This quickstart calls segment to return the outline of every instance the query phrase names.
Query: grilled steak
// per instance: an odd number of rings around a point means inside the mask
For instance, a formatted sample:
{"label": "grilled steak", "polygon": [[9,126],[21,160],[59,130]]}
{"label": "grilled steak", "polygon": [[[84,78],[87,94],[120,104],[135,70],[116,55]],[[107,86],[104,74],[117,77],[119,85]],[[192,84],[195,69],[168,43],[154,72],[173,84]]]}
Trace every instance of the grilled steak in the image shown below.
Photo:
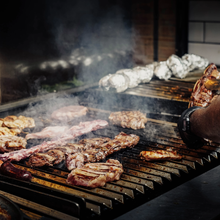
{"label": "grilled steak", "polygon": [[54,159],[53,164],[58,164],[62,162],[65,158],[65,154],[61,151],[56,149],[51,149],[53,150],[49,150],[47,153],[48,155],[55,158],[55,161]]}
{"label": "grilled steak", "polygon": [[86,163],[84,167],[99,171],[106,172],[108,173],[106,175],[107,181],[108,182],[116,180],[119,180],[122,173],[123,173],[123,169],[122,165],[118,160],[110,159],[105,163]]}
{"label": "grilled steak", "polygon": [[134,134],[127,134],[123,132],[120,132],[117,136],[116,135],[114,140],[119,141],[121,143],[121,147],[124,148],[125,146],[127,147],[131,147],[129,148],[136,146],[139,141],[140,138],[138,138],[140,137]]}
{"label": "grilled steak", "polygon": [[124,128],[131,128],[135,130],[140,129],[146,128],[145,127],[145,125],[147,121],[146,115],[138,111],[123,111],[119,112],[112,112],[109,117],[109,119],[112,124],[120,126]]}
{"label": "grilled steak", "polygon": [[25,139],[21,137],[13,136],[0,136],[0,152],[4,153],[5,152],[9,152],[19,150],[25,148],[27,143]]}
{"label": "grilled steak", "polygon": [[105,137],[107,138],[102,137],[100,138],[94,138],[88,139],[84,139],[78,142],[81,144],[84,144],[87,148],[91,147],[100,146],[100,145],[105,143],[111,140],[112,139]]}
{"label": "grilled steak", "polygon": [[93,164],[87,163],[84,167],[75,169],[69,174],[67,179],[67,183],[73,185],[77,185],[89,187],[91,188],[100,187],[104,186],[106,183],[111,181],[118,180],[123,172],[123,170],[122,166],[119,161],[111,159],[112,160],[109,160],[105,163],[99,163]]}
{"label": "grilled steak", "polygon": [[68,143],[62,146],[54,148],[61,151],[67,155],[67,154],[71,154],[81,151],[84,147],[84,145],[82,144],[72,143]]}
{"label": "grilled steak", "polygon": [[[54,149],[47,152],[41,153],[39,158],[39,150],[37,153],[33,152],[27,163],[28,166],[37,167],[43,166],[45,165],[52,166],[52,164],[57,164],[61,162],[64,158],[63,157],[64,153],[66,156],[66,166],[69,171],[73,169],[82,167],[85,163],[92,162],[96,162],[106,158],[109,155],[124,148],[128,147],[132,147],[136,145],[139,141],[139,137],[133,134],[126,134],[122,132],[116,136],[115,135],[115,139],[111,140],[110,138],[98,138],[86,139],[82,140],[78,143],[73,143],[63,144],[63,146],[56,146]],[[47,155],[54,157],[54,160],[51,159],[51,157],[47,157]]]}
{"label": "grilled steak", "polygon": [[85,115],[86,115],[86,114],[88,110],[86,107],[82,106],[68,106],[61,108],[57,110],[52,113],[51,118],[54,119],[61,121],[70,121],[77,117],[79,117]]}
{"label": "grilled steak", "polygon": [[140,154],[141,158],[142,158],[148,161],[166,160],[170,160],[168,159],[175,160],[181,160],[182,158],[182,156],[175,151],[171,150],[154,150],[152,151],[142,151]]}
{"label": "grilled steak", "polygon": [[[30,156],[28,162],[26,162],[27,165],[32,167],[51,166],[58,164],[64,160],[65,158],[65,154],[66,156],[70,155],[70,156],[83,149],[84,145],[80,144],[72,144],[70,143],[63,146],[60,146],[46,152],[42,153],[35,153]],[[73,165],[68,165],[71,166]],[[40,158],[39,156],[40,154]],[[48,156],[49,154],[49,158]],[[75,168],[74,166],[73,168]]]}
{"label": "grilled steak", "polygon": [[220,77],[220,72],[218,71],[216,66],[212,63],[205,69],[204,73],[200,79],[198,80],[197,81],[194,86],[193,91],[190,98],[189,105],[188,107],[198,106],[205,107],[209,105],[217,94],[216,92],[218,91],[214,90],[209,90],[205,87],[204,83],[210,79],[219,79]]}
{"label": "grilled steak", "polygon": [[[90,149],[86,148],[86,150],[82,150],[79,154],[78,152],[72,155],[68,155],[66,161],[66,167],[70,170],[71,170],[78,167],[78,163],[79,164],[81,168],[82,164],[84,164],[90,162],[96,162],[101,160],[105,158],[109,155],[124,148],[129,147],[133,147],[138,144],[139,138],[137,135],[131,134],[126,134],[122,132],[116,136],[114,137],[116,138],[105,143],[98,145],[91,146],[91,148]],[[84,142],[89,143],[89,139],[86,139],[86,141],[83,140],[79,142],[83,143]],[[92,142],[95,140],[91,138]],[[105,137],[104,140],[106,141]]]}
{"label": "grilled steak", "polygon": [[66,157],[66,166],[68,170],[72,170],[78,167],[78,168],[83,167],[85,159],[83,154],[79,153],[74,153],[76,154],[68,154]]}
{"label": "grilled steak", "polygon": [[65,154],[60,150],[56,149],[52,149],[45,153],[36,153],[30,156],[28,162],[26,162],[27,165],[31,167],[36,167],[49,166],[53,166],[54,164],[58,164],[64,160],[65,158]]}
{"label": "grilled steak", "polygon": [[45,165],[49,166],[53,166],[53,162],[57,159],[55,157],[48,155],[50,154],[39,153],[35,153],[35,154],[30,156],[29,160],[26,164],[29,166],[37,167],[41,167]]}

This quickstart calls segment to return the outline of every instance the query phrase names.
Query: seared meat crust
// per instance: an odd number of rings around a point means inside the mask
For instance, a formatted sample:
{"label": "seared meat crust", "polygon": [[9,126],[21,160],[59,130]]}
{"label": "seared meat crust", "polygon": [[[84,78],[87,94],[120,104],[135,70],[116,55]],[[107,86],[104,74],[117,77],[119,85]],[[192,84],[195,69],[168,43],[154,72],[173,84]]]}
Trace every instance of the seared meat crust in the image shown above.
{"label": "seared meat crust", "polygon": [[145,128],[145,123],[146,125],[147,121],[146,115],[138,111],[122,111],[120,112],[112,112],[109,117],[109,119],[112,124],[120,126],[124,128],[130,128],[135,129],[133,130],[141,129]]}
{"label": "seared meat crust", "polygon": [[86,115],[86,114],[88,110],[86,107],[82,106],[75,106],[71,105],[73,106],[66,106],[61,108],[57,110],[52,113],[51,118],[54,119],[61,121],[70,121],[77,117],[79,117],[85,115]]}
{"label": "seared meat crust", "polygon": [[152,151],[144,151],[140,152],[140,154],[141,158],[142,158],[148,161],[166,160],[181,160],[182,158],[182,156],[175,151],[173,150],[154,150]]}
{"label": "seared meat crust", "polygon": [[217,94],[215,90],[210,90],[205,87],[205,83],[209,80],[215,79],[219,79],[220,77],[220,73],[215,65],[212,63],[205,69],[204,73],[200,79],[195,83],[192,94],[191,95],[188,107],[198,106],[205,107],[207,106],[216,98]]}
{"label": "seared meat crust", "polygon": [[5,152],[9,152],[22,149],[25,148],[27,143],[25,139],[24,138],[10,135],[6,135],[8,136],[0,136],[0,152],[4,153]]}
{"label": "seared meat crust", "polygon": [[109,160],[105,163],[88,163],[84,166],[83,167],[72,170],[67,179],[67,183],[74,185],[84,186],[92,188],[105,186],[104,185],[108,182],[118,180],[120,179],[120,177],[123,172],[123,168],[119,161],[111,159],[112,160]]}

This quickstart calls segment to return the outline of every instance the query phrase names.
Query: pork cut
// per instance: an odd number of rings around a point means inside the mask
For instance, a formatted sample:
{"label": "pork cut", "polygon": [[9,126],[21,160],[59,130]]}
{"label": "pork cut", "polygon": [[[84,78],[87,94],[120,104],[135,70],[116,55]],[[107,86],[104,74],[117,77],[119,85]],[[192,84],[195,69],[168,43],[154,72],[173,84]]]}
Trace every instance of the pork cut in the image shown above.
{"label": "pork cut", "polygon": [[68,132],[69,129],[68,126],[51,126],[44,128],[42,131],[34,133],[31,133],[27,134],[25,138],[28,140],[29,139],[36,139],[53,138],[57,138],[55,139],[60,138],[58,137],[62,135],[67,132]]}
{"label": "pork cut", "polygon": [[81,121],[79,125],[73,126],[71,127],[68,132],[67,132],[60,137],[61,140],[68,140],[73,139],[78,136],[80,136],[82,135],[96,130],[105,128],[108,124],[108,122],[104,120],[97,119],[97,120],[82,122]]}
{"label": "pork cut", "polygon": [[41,131],[36,133],[31,133],[26,135],[26,139],[31,139],[35,138],[37,139],[50,138],[54,140],[58,139],[67,140],[74,139],[74,138],[98,129],[102,129],[106,127],[108,124],[108,122],[103,120],[99,120],[98,118],[98,120],[82,122],[81,121],[79,125],[71,126],[73,127],[69,128],[66,126],[50,126],[45,128]]}
{"label": "pork cut", "polygon": [[165,150],[158,150],[148,151],[144,151],[140,152],[140,154],[141,158],[142,158],[148,161],[152,161],[165,160],[180,160],[182,159],[182,155],[178,154],[177,151],[171,150],[173,149],[169,149]]}
{"label": "pork cut", "polygon": [[86,107],[82,106],[70,105],[72,106],[66,106],[61,108],[57,110],[52,113],[51,118],[56,120],[63,121],[69,121],[73,120],[73,119],[81,116],[86,115],[86,114],[88,110]]}
{"label": "pork cut", "polygon": [[120,126],[124,128],[130,128],[135,129],[133,130],[141,129],[145,128],[145,123],[146,125],[147,121],[146,115],[138,111],[122,111],[120,112],[112,112],[109,117],[109,119],[112,124]]}

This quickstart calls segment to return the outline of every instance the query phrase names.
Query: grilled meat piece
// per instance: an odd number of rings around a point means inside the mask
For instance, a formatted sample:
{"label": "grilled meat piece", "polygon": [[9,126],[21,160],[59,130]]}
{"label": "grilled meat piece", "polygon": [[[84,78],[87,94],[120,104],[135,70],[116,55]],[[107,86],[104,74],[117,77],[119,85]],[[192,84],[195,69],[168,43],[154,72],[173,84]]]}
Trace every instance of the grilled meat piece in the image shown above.
{"label": "grilled meat piece", "polygon": [[54,149],[52,149],[45,153],[36,153],[30,156],[28,162],[26,162],[26,166],[27,165],[31,167],[51,166],[55,165],[53,164],[58,164],[64,160],[65,159],[65,155],[62,151]]}
{"label": "grilled meat piece", "polygon": [[69,128],[66,126],[52,126],[44,128],[41,132],[34,133],[26,135],[26,139],[39,138],[37,139],[45,138],[49,138],[66,140],[73,139],[76,137],[95,130],[104,128],[105,127],[108,125],[108,122],[103,120],[93,120],[95,121],[82,122],[78,125]]}
{"label": "grilled meat piece", "polygon": [[116,180],[119,180],[122,173],[123,173],[123,169],[122,165],[118,160],[110,159],[105,163],[86,163],[84,167],[99,171],[106,172],[108,173],[106,175],[107,181],[108,182]]}
{"label": "grilled meat piece", "polygon": [[78,136],[80,136],[82,135],[98,129],[102,129],[106,127],[108,124],[108,122],[107,121],[98,119],[99,120],[97,120],[82,122],[79,125],[71,127],[68,132],[69,133],[64,134],[61,136],[61,140],[66,140],[73,139]]}
{"label": "grilled meat piece", "polygon": [[67,179],[67,183],[72,185],[76,185],[90,187],[90,188],[101,187],[105,185],[107,180],[106,179],[105,172],[98,172],[93,170],[78,168],[76,168],[69,174]]}
{"label": "grilled meat piece", "polygon": [[35,139],[52,138],[60,138],[58,137],[67,132],[68,132],[69,128],[66,126],[50,126],[45,128],[41,131],[36,133],[33,133],[27,134],[25,138],[28,140],[29,139]]}
{"label": "grilled meat piece", "polygon": [[[32,179],[32,174],[28,171],[20,169],[16,167],[9,161],[5,161],[5,162],[1,164],[0,171],[0,173],[6,176],[12,177],[20,180],[27,181],[31,181]],[[0,219],[1,220],[1,217]]]}
{"label": "grilled meat piece", "polygon": [[182,158],[182,156],[175,151],[173,150],[169,150],[170,149],[166,150],[158,150],[148,151],[144,151],[140,152],[140,154],[141,158],[142,158],[148,161],[166,160],[181,160]]}
{"label": "grilled meat piece", "polygon": [[63,146],[60,146],[55,148],[56,150],[60,150],[61,151],[67,155],[67,154],[71,154],[81,151],[83,148],[84,150],[84,145],[80,144],[72,143],[68,143]]}
{"label": "grilled meat piece", "polygon": [[69,121],[73,120],[73,119],[81,116],[86,115],[86,114],[88,110],[86,107],[82,106],[75,106],[71,105],[73,106],[66,106],[57,110],[52,113],[51,118],[54,119],[61,121]]}
{"label": "grilled meat piece", "polygon": [[[63,145],[65,146],[60,146],[43,153],[40,154],[40,158],[39,155],[39,153],[33,154],[31,156],[26,164],[29,166],[34,167],[47,166],[51,166],[54,164],[58,164],[64,160],[65,159],[65,155],[71,155],[76,153],[80,151],[83,147],[83,145],[81,144],[74,144],[71,143],[67,144]],[[70,166],[74,168],[76,168],[72,165],[74,162],[70,163],[69,167]],[[46,156],[48,155],[51,157],[48,157]],[[52,158],[50,158],[53,157],[54,160],[52,160]],[[37,159],[34,158],[37,157]],[[79,165],[79,163],[76,164]],[[69,158],[68,161],[70,160]],[[49,158],[49,162],[48,160]]]}
{"label": "grilled meat piece", "polygon": [[6,136],[0,136],[0,152],[4,153],[5,152],[9,152],[18,150],[23,149],[25,148],[27,143],[25,139],[21,137],[13,136],[12,135],[8,136],[4,135]]}
{"label": "grilled meat piece", "polygon": [[83,167],[74,169],[68,176],[67,181],[68,184],[84,186],[92,188],[105,186],[106,182],[117,180],[118,180],[123,172],[123,170],[122,166],[119,161],[115,160],[112,159],[110,162],[109,160],[105,163],[87,164]]}
{"label": "grilled meat piece", "polygon": [[135,129],[133,130],[141,129],[145,128],[145,123],[146,125],[147,121],[146,115],[138,111],[122,111],[120,112],[112,112],[109,117],[109,119],[112,124],[120,126],[124,128],[130,128]]}
{"label": "grilled meat piece", "polygon": [[139,141],[139,136],[132,134],[127,134],[123,132],[120,132],[114,139],[101,145],[99,148],[104,152],[105,152],[106,156],[122,149],[124,149],[128,147],[131,148],[135,146]]}
{"label": "grilled meat piece", "polygon": [[21,130],[18,130],[10,129],[6,127],[0,127],[0,136],[5,136],[6,135],[13,136],[18,134],[18,131],[20,134]]}
{"label": "grilled meat piece", "polygon": [[139,140],[140,140],[139,136],[138,136],[134,134],[127,134],[123,132],[120,132],[117,136],[116,135],[114,140],[119,141],[121,144],[122,148],[129,147],[131,148],[138,144]]}
{"label": "grilled meat piece", "polygon": [[43,153],[36,153],[33,155],[31,155],[28,161],[27,163],[26,161],[26,165],[33,167],[41,167],[46,165],[49,166],[53,166],[53,162],[57,159],[56,158],[47,154]]}
{"label": "grilled meat piece", "polygon": [[[139,138],[137,135],[131,134],[125,134],[124,132],[120,132],[114,139],[100,145],[94,146],[89,149],[83,150],[80,152],[81,158],[77,152],[75,155],[69,155],[67,156],[66,165],[69,171],[77,167],[78,168],[77,164],[78,158],[80,158],[80,162],[79,164],[81,167],[83,163],[94,162],[100,161],[101,160],[105,158],[109,155],[124,148],[129,147],[133,147],[138,144]],[[86,139],[86,141],[82,140],[81,142],[88,143],[90,143],[90,139]],[[95,139],[91,139],[91,143],[93,143]],[[104,141],[109,140],[107,139],[103,139]],[[78,156],[77,158],[75,157]]]}
{"label": "grilled meat piece", "polygon": [[2,127],[15,128],[21,129],[21,130],[25,128],[30,128],[35,127],[35,123],[34,119],[30,118],[31,117],[19,116],[19,117],[11,115],[12,116],[8,116],[3,119],[3,122]]}
{"label": "grilled meat piece", "polygon": [[[82,144],[72,143],[64,144],[61,140],[62,146],[58,146],[56,141],[50,143],[54,143],[54,148],[54,149],[44,153],[41,153],[39,158],[39,151],[33,152],[26,165],[33,166],[42,166],[46,165],[51,166],[54,164],[60,163],[63,159],[63,155],[66,154],[66,166],[68,170],[70,170],[81,167],[86,163],[91,162],[95,162],[99,161],[103,159],[107,156],[123,148],[135,146],[139,140],[139,136],[132,134],[126,134],[122,131],[119,135],[115,136],[114,140],[107,138],[98,138],[86,139],[79,142],[82,143],[86,143],[86,145]],[[54,160],[50,157],[44,156],[45,155],[53,156]],[[100,146],[95,144],[100,143]],[[53,147],[49,147],[51,150]]]}
{"label": "grilled meat piece", "polygon": [[89,148],[99,146],[107,142],[111,141],[111,139],[106,137],[102,137],[98,138],[93,138],[87,139],[83,139],[79,141],[80,144],[84,144],[86,148]]}
{"label": "grilled meat piece", "polygon": [[0,154],[0,160],[4,161],[8,160],[13,161],[19,161],[28,157],[33,154],[47,151],[51,149],[53,149],[59,146],[64,145],[65,145],[65,142],[63,141],[58,140],[54,141],[50,141],[44,142],[42,144],[38,145],[35,146],[28,149],[23,149],[15,151],[8,153]]}
{"label": "grilled meat piece", "polygon": [[61,151],[56,149],[51,149],[53,150],[49,150],[47,153],[48,155],[54,157],[55,159],[53,162],[53,164],[58,164],[62,162],[65,158],[65,154]]}
{"label": "grilled meat piece", "polygon": [[97,149],[88,149],[82,152],[82,153],[85,157],[85,163],[90,162],[95,162],[99,161],[103,159],[107,156],[105,152],[104,153],[102,149],[95,148]]}
{"label": "grilled meat piece", "polygon": [[215,90],[208,90],[205,86],[205,82],[206,82],[211,79],[220,79],[220,73],[215,65],[215,64],[212,63],[205,69],[204,73],[200,79],[195,83],[192,94],[191,95],[188,107],[198,106],[205,107],[209,105],[217,95],[217,91]]}
{"label": "grilled meat piece", "polygon": [[1,117],[0,119],[0,126],[1,128],[4,121]]}
{"label": "grilled meat piece", "polygon": [[73,126],[76,128],[72,128],[71,132],[73,132],[71,134],[53,141],[48,141],[41,144],[33,147],[29,149],[24,149],[10,153],[5,153],[1,155],[0,156],[0,160],[4,161],[8,160],[15,161],[19,161],[26,158],[35,153],[45,152],[45,151],[56,148],[57,147],[63,146],[66,144],[66,140],[75,138],[75,137],[92,131],[103,128],[108,125],[108,122],[103,120],[93,120],[95,121],[84,122],[79,124],[79,126]]}
{"label": "grilled meat piece", "polygon": [[68,154],[66,157],[66,166],[68,170],[74,170],[72,169],[83,167],[85,160],[85,158],[83,154],[79,153],[74,153],[76,154]]}

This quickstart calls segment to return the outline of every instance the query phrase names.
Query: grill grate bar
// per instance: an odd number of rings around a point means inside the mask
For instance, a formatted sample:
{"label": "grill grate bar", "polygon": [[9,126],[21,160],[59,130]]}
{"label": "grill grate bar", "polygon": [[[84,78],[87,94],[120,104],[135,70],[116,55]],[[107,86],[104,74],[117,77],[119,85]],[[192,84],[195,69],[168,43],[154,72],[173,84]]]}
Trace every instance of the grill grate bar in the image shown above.
{"label": "grill grate bar", "polygon": [[130,174],[123,173],[121,176],[121,180],[129,181],[135,183],[141,184],[146,187],[147,187],[152,190],[154,190],[154,182],[149,180],[144,179],[142,178],[129,175]]}
{"label": "grill grate bar", "polygon": [[124,172],[127,174],[128,174],[138,177],[153,181],[161,185],[163,184],[163,181],[161,177],[156,176],[149,174],[144,173],[128,168],[124,168]]}
{"label": "grill grate bar", "polygon": [[[18,165],[15,165],[17,168],[28,171],[32,173],[32,175],[39,177],[37,178],[33,178],[32,181],[39,184],[45,184],[52,188],[61,189],[68,193],[77,195],[87,199],[87,198],[91,200],[96,201],[102,204],[106,204],[109,208],[112,208],[112,204],[111,200],[107,200],[104,198],[98,196],[104,196],[109,198],[114,199],[122,203],[124,203],[124,199],[123,195],[118,194],[104,190],[101,188],[90,189],[90,190],[75,186],[68,185],[65,178],[57,176],[29,168]],[[50,182],[48,181],[54,181],[57,183]],[[43,178],[47,180],[39,179]],[[63,184],[59,185],[55,183]],[[98,195],[93,195],[95,193]]]}
{"label": "grill grate bar", "polygon": [[180,173],[178,169],[171,168],[156,164],[152,162],[147,162],[143,160],[132,159],[124,158],[123,156],[123,160],[122,158],[123,162],[125,162],[132,163],[142,165],[149,167],[151,169],[155,169],[171,173],[177,175],[175,176],[180,176]]}
{"label": "grill grate bar", "polygon": [[138,171],[149,174],[152,174],[158,176],[163,177],[170,181],[172,180],[171,177],[172,176],[168,173],[162,172],[157,170],[153,170],[153,169],[141,166],[136,164],[128,163],[123,163],[124,168],[129,169],[130,169]]}
{"label": "grill grate bar", "polygon": [[135,183],[128,182],[123,180],[119,180],[115,182],[114,183],[118,185],[123,186],[130,188],[134,190],[136,190],[141,193],[144,194],[145,192],[144,187],[142,185]]}
{"label": "grill grate bar", "polygon": [[12,200],[14,202],[22,206],[24,206],[28,208],[34,209],[34,210],[49,216],[60,219],[71,220],[78,220],[79,218],[74,217],[58,211],[53,209],[51,209],[47,207],[25,199],[0,190],[0,193],[5,196]]}
{"label": "grill grate bar", "polygon": [[[220,152],[220,146],[207,145],[199,149],[188,149],[181,139],[176,131],[176,123],[149,118],[146,128],[142,130],[133,130],[110,125],[105,129],[95,131],[77,138],[75,142],[83,138],[96,137],[107,137],[114,138],[121,130],[128,134],[132,133],[141,137],[140,142],[134,148],[122,150],[111,155],[108,157],[117,159],[123,164],[124,172],[121,176],[120,180],[108,183],[103,187],[93,189],[77,186],[73,186],[66,183],[66,179],[69,172],[62,164],[62,168],[54,167],[31,168],[21,163],[14,163],[19,168],[31,172],[34,177],[31,184],[41,187],[46,187],[52,191],[56,191],[64,195],[76,195],[85,199],[85,210],[94,213],[98,218],[103,219],[110,213],[117,212],[122,207],[131,207],[130,204],[138,203],[140,197],[142,200],[140,204],[149,200],[178,184],[195,176],[218,162],[218,155]],[[142,150],[166,149],[171,147],[183,155],[183,159],[178,161],[163,161],[151,162],[140,159],[139,155]],[[89,112],[85,119],[97,119],[97,117],[101,119],[108,120],[109,111],[89,108]],[[29,147],[37,143],[29,141]],[[47,121],[48,126],[51,122]]]}
{"label": "grill grate bar", "polygon": [[103,187],[102,188],[114,191],[125,194],[126,195],[133,199],[134,199],[134,191],[130,189],[123,187],[112,184],[106,183],[107,184]]}
{"label": "grill grate bar", "polygon": [[157,162],[153,164],[158,164],[164,166],[170,167],[178,170],[179,171],[180,170],[186,173],[189,173],[189,171],[187,167],[188,166],[186,166],[172,162],[166,161],[160,161],[162,162]]}

